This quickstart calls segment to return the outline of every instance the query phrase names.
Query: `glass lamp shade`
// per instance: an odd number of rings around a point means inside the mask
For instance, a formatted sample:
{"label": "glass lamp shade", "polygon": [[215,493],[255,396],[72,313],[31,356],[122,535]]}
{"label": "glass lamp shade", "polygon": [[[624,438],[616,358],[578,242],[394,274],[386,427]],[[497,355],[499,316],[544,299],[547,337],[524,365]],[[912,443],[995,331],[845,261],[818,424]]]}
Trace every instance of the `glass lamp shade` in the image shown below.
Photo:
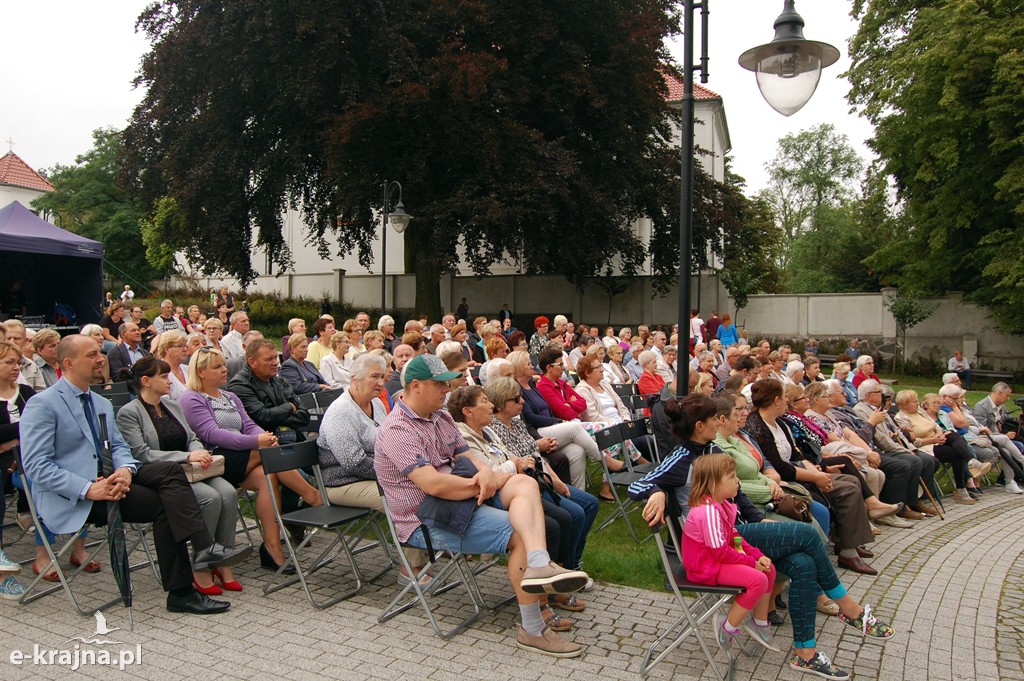
{"label": "glass lamp shade", "polygon": [[831,45],[822,42],[807,40],[803,37],[804,20],[796,13],[793,0],[785,0],[783,13],[776,19],[775,26],[776,33],[772,42],[748,50],[740,56],[739,63],[743,68],[755,72],[759,89],[769,105],[783,115],[790,116],[802,108],[814,93],[820,79],[821,70],[835,63],[839,57],[839,51]]}
{"label": "glass lamp shade", "polygon": [[405,211],[403,202],[400,199],[393,212],[388,215],[388,219],[390,224],[395,231],[402,234],[408,226],[412,217]]}
{"label": "glass lamp shade", "polygon": [[[822,69],[838,60],[838,50],[828,45],[811,41],[793,42],[771,43],[755,49],[755,54],[752,61],[759,89],[768,104],[784,116],[789,116],[800,110],[809,100],[814,93],[819,82]],[[829,55],[824,47],[830,49],[835,55]]]}

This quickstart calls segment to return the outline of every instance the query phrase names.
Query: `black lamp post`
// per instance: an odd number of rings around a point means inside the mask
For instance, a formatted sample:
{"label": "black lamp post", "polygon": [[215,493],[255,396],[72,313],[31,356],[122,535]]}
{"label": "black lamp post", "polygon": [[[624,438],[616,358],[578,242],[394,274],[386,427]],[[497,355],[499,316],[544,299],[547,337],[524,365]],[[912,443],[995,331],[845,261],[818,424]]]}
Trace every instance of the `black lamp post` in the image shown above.
{"label": "black lamp post", "polygon": [[[412,218],[405,210],[402,200],[402,185],[397,181],[385,181],[382,206],[382,240],[381,263],[381,315],[386,314],[386,270],[387,254],[386,250],[388,227],[388,222],[400,234],[404,232]],[[392,188],[397,188],[398,198],[393,211],[388,212],[388,198]]]}
{"label": "black lamp post", "polygon": [[[693,2],[683,0],[683,23],[684,39],[681,147],[680,249],[678,319],[679,348],[676,394],[680,398],[688,394],[690,366],[687,353],[683,354],[684,340],[688,349],[690,334],[691,274],[692,251],[694,110],[693,79],[699,73],[702,84],[708,82],[708,0]],[[767,102],[779,112],[788,116],[800,109],[810,98],[817,86],[821,69],[835,63],[839,55],[838,50],[828,44],[805,40],[802,33],[803,19],[796,13],[793,0],[785,0],[783,12],[775,21],[776,36],[772,42],[747,51],[740,58],[740,65],[756,72],[759,87]],[[699,65],[694,65],[694,42],[695,12],[698,8],[701,13],[701,52]],[[796,93],[787,94],[788,87],[795,89]]]}

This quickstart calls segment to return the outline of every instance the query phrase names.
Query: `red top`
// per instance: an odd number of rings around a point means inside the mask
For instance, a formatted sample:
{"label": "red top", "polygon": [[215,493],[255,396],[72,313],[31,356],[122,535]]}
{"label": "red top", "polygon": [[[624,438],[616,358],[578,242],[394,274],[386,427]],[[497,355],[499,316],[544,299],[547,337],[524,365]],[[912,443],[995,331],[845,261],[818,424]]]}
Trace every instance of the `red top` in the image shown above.
{"label": "red top", "polygon": [[637,383],[638,390],[640,395],[656,394],[660,392],[666,383],[663,377],[657,374],[653,374],[645,370],[641,375]]}
{"label": "red top", "polygon": [[861,383],[865,380],[871,379],[881,383],[881,382],[877,375],[873,374],[867,375],[863,374],[861,371],[857,371],[854,375],[852,379],[852,383],[854,388],[858,388]]}
{"label": "red top", "polygon": [[536,388],[550,408],[553,415],[563,420],[570,420],[578,418],[586,409],[586,401],[563,379],[558,379],[556,383],[545,375],[536,381]]}

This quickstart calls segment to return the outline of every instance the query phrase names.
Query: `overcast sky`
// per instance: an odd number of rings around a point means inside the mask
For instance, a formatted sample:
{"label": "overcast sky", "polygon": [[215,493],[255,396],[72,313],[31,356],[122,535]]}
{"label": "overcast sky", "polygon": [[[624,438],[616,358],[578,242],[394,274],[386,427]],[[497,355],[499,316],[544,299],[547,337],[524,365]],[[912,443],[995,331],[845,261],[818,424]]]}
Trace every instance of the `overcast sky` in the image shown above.
{"label": "overcast sky", "polygon": [[[91,130],[102,126],[123,127],[142,95],[130,86],[148,43],[134,31],[135,20],[148,0],[104,0],[100,3],[77,0],[0,0],[0,26],[4,26],[5,62],[2,73],[5,93],[0,112],[0,153],[7,152],[9,138],[14,140],[13,150],[34,168],[47,168],[57,163],[68,164],[91,147]],[[778,137],[826,122],[833,123],[867,159],[869,154],[863,143],[873,132],[865,120],[849,113],[845,97],[849,84],[838,76],[847,69],[846,43],[857,27],[849,16],[850,0],[804,0],[796,5],[806,22],[805,37],[834,44],[843,53],[839,62],[824,72],[814,99],[789,119],[778,114],[767,105],[758,92],[753,74],[738,67],[737,58],[745,49],[772,40],[772,24],[782,8],[782,0],[710,0],[710,88],[724,98],[731,139],[734,170],[747,179],[749,192],[765,185],[764,163],[773,156]],[[681,39],[673,51],[682,62]]]}

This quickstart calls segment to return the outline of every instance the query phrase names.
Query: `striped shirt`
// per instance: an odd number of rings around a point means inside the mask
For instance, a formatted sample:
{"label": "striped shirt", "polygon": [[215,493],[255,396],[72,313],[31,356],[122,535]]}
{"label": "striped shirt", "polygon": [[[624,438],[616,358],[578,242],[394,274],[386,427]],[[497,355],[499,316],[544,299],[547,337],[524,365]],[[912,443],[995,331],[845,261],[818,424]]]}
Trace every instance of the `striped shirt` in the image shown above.
{"label": "striped shirt", "polygon": [[377,434],[375,445],[374,468],[401,541],[405,542],[421,523],[415,513],[426,495],[407,475],[417,467],[430,465],[441,474],[450,474],[455,456],[468,451],[468,446],[447,410],[441,409],[427,418],[423,418],[410,409],[400,397]]}

